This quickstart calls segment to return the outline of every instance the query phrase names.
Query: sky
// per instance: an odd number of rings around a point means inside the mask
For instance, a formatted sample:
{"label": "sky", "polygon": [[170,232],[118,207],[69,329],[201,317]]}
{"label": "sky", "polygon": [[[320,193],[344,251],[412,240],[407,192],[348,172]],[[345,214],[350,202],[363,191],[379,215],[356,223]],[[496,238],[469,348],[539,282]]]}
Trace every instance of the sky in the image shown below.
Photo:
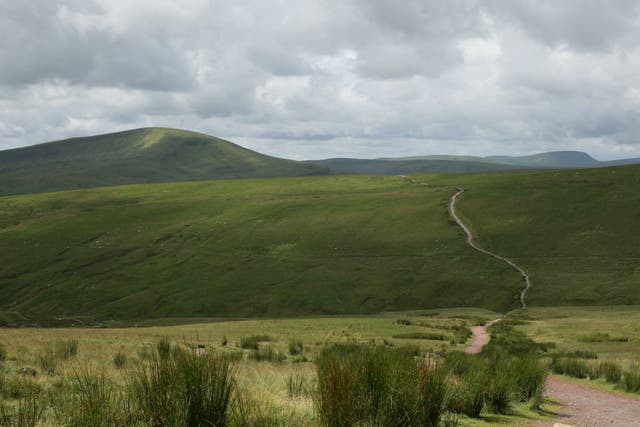
{"label": "sky", "polygon": [[269,1],[165,0],[0,0],[0,150],[76,136],[84,136],[147,126],[167,126],[198,131],[225,138],[262,153],[297,159],[340,157],[368,158],[436,154],[485,155],[519,155],[558,150],[582,150],[601,160],[640,156],[640,1],[614,0],[450,0],[446,1],[328,0]]}

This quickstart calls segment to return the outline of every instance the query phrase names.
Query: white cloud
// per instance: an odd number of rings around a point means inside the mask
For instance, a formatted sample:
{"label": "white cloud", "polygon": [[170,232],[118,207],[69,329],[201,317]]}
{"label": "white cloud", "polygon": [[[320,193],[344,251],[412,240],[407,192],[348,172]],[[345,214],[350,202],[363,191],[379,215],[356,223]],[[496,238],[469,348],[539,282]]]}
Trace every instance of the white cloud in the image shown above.
{"label": "white cloud", "polygon": [[300,158],[317,158],[348,155],[368,157],[438,153],[479,154],[525,154],[544,150],[583,149],[603,159],[640,154],[640,51],[636,42],[640,38],[639,1],[493,1],[458,0],[449,2],[412,0],[400,4],[387,0],[312,0],[289,2],[199,0],[179,1],[75,0],[19,2],[0,0],[0,148],[16,147],[66,137],[154,125],[188,128],[231,139],[270,154]]}

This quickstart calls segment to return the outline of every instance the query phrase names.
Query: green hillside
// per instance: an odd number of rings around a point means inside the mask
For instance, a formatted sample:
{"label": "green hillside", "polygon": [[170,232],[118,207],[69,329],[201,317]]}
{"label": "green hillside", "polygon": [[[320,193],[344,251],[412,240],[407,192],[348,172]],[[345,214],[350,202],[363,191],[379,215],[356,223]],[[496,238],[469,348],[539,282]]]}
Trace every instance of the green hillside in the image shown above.
{"label": "green hillside", "polygon": [[416,176],[417,185],[399,177],[369,176],[340,176],[139,185],[0,198],[0,310],[5,319],[44,319],[81,316],[101,318],[289,316],[352,313],[454,306],[473,306],[505,311],[518,306],[517,294],[522,285],[519,275],[504,263],[476,252],[465,245],[463,233],[450,221],[445,207],[456,187],[466,187],[457,209],[485,247],[517,260],[530,274],[534,284],[528,295],[528,305],[570,305],[640,304],[640,191],[640,166],[625,166],[616,168],[536,172],[525,171],[476,174],[436,174]]}
{"label": "green hillside", "polygon": [[477,253],[465,245],[460,230],[450,222],[445,210],[451,189],[419,187],[397,177],[337,176],[258,180],[237,180],[128,186],[0,198],[0,241],[3,261],[0,265],[0,311],[39,318],[87,315],[103,318],[123,318],[177,316],[281,316],[340,313],[366,313],[392,309],[450,306],[516,307],[519,276],[501,263]]}
{"label": "green hillside", "polygon": [[315,175],[328,173],[327,169],[308,164],[266,156],[243,148],[227,141],[200,133],[166,128],[144,128],[116,133],[58,141],[12,150],[0,151],[0,195],[42,192],[125,184],[204,180],[227,178],[247,178]]}
{"label": "green hillside", "polygon": [[439,172],[460,173],[480,172],[523,169],[523,166],[505,164],[475,159],[464,158],[456,159],[454,155],[447,159],[446,156],[434,156],[435,158],[426,157],[422,158],[400,158],[378,159],[361,159],[339,158],[309,161],[305,162],[329,168],[334,171],[342,173],[390,175],[422,173],[435,173]]}

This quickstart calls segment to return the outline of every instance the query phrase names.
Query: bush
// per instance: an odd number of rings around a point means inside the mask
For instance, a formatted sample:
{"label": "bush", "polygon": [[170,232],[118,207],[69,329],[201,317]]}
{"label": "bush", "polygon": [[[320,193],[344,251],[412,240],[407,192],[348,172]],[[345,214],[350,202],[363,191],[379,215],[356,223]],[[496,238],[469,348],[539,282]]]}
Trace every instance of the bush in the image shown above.
{"label": "bush", "polygon": [[303,354],[304,350],[304,346],[302,341],[300,340],[293,340],[293,339],[289,341],[289,354],[292,355],[299,355]]}
{"label": "bush", "polygon": [[266,335],[255,335],[253,336],[241,338],[240,344],[240,348],[253,350],[258,350],[260,342],[265,342],[272,341],[272,338]]}
{"label": "bush", "polygon": [[125,354],[121,352],[119,352],[114,355],[113,360],[114,365],[117,369],[121,369],[124,368],[127,362],[127,358]]}
{"label": "bush", "polygon": [[417,362],[411,354],[401,350],[382,347],[351,345],[341,345],[324,349],[317,358],[318,384],[316,403],[322,422],[327,426],[349,426],[359,424],[371,424],[379,426],[436,426],[444,409],[445,396],[447,391],[446,372],[441,366],[429,361]]}
{"label": "bush", "polygon": [[134,400],[145,423],[162,426],[174,425],[193,426],[209,425],[222,426],[227,425],[230,415],[230,408],[236,392],[234,371],[227,359],[212,354],[196,355],[190,352],[180,351],[165,359],[154,357],[135,371],[130,383],[130,389]]}
{"label": "bush", "polygon": [[554,373],[559,374],[565,375],[577,378],[588,378],[590,373],[589,365],[585,362],[581,360],[562,358],[553,358],[551,364],[551,369]]}

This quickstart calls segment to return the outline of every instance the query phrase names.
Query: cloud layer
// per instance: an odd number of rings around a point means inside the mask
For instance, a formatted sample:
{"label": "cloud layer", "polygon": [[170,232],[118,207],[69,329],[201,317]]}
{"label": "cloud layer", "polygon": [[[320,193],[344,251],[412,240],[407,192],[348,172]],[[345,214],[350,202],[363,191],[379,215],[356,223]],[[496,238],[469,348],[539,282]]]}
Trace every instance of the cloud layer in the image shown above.
{"label": "cloud layer", "polygon": [[197,130],[230,139],[262,152],[297,159],[342,156],[374,157],[444,153],[467,154],[524,154],[546,150],[579,149],[605,159],[640,155],[640,2],[623,0],[449,1],[326,0],[289,2],[194,0],[104,0],[28,1],[0,0],[0,149],[22,146],[67,137],[93,134],[144,126],[168,126]]}

